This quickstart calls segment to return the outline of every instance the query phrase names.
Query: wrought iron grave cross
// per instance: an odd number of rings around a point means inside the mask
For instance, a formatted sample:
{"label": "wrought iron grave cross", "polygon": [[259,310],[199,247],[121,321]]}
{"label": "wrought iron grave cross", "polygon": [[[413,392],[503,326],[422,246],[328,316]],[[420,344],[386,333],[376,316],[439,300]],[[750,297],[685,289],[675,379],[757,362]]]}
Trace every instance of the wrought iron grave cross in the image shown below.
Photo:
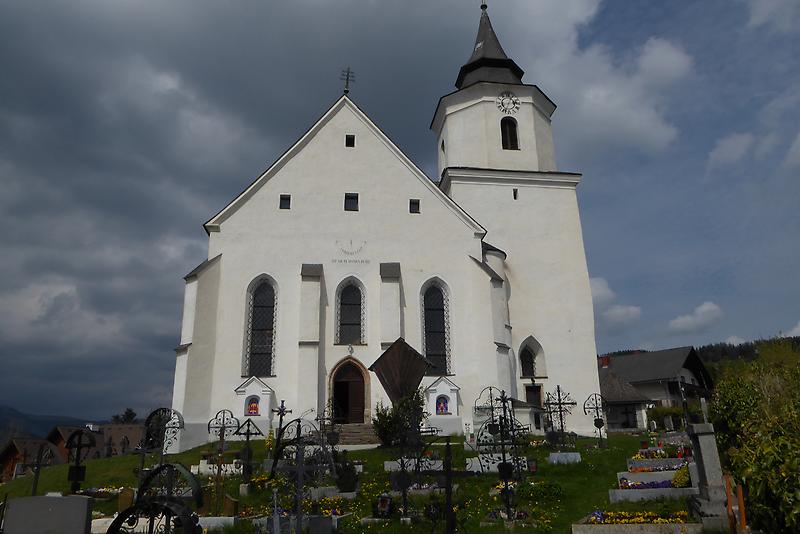
{"label": "wrought iron grave cross", "polygon": [[597,393],[592,393],[586,400],[583,405],[583,410],[585,415],[592,415],[594,419],[594,425],[598,434],[598,446],[602,446],[602,430],[605,424],[604,417],[604,408],[605,402],[602,396]]}
{"label": "wrought iron grave cross", "polygon": [[71,493],[77,493],[80,489],[81,482],[85,480],[86,467],[82,463],[86,458],[91,448],[95,447],[96,443],[95,438],[89,430],[79,429],[72,432],[67,439],[66,446],[69,452],[70,458],[74,460],[74,465],[69,467],[68,476],[68,480],[71,484],[70,489]]}
{"label": "wrought iron grave cross", "polygon": [[553,393],[547,393],[547,399],[545,403],[552,422],[553,415],[557,415],[559,420],[560,432],[564,435],[565,429],[564,416],[572,413],[572,410],[577,404],[566,391],[562,390],[559,384]]}
{"label": "wrought iron grave cross", "polygon": [[245,437],[245,448],[243,449],[242,460],[242,468],[243,480],[245,484],[249,484],[252,474],[252,450],[250,444],[251,437],[256,436],[263,436],[263,434],[257,426],[249,417],[235,430],[234,435],[243,436]]}
{"label": "wrought iron grave cross", "polygon": [[239,426],[239,421],[230,410],[220,410],[208,423],[208,433],[217,436],[219,440],[217,459],[216,491],[217,501],[217,511],[221,510],[222,498],[222,470],[224,446],[226,438],[230,438]]}
{"label": "wrought iron grave cross", "polygon": [[[298,438],[295,447],[295,466],[286,465],[277,469],[281,471],[292,472],[295,474],[295,486],[294,503],[296,532],[302,532],[303,518],[302,501],[303,491],[303,487],[306,476],[319,470],[325,470],[329,467],[326,465],[305,465],[305,445],[302,439]],[[301,421],[297,419],[297,432],[299,437]]]}

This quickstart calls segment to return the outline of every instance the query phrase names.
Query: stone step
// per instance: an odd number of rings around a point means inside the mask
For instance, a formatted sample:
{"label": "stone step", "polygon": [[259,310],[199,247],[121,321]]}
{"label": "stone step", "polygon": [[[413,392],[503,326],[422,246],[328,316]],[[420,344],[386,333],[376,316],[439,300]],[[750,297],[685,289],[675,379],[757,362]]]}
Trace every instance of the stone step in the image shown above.
{"label": "stone step", "polygon": [[340,441],[339,442],[344,445],[357,445],[376,444],[380,443],[371,424],[354,424],[341,425]]}

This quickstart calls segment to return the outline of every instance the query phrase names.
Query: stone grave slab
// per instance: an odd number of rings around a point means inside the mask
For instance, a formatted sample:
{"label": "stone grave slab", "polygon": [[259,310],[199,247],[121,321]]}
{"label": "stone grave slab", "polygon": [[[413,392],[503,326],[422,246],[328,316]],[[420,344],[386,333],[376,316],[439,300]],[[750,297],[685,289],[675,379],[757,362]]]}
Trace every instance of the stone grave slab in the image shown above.
{"label": "stone grave slab", "polygon": [[4,522],[4,534],[89,534],[91,526],[92,499],[84,496],[39,496],[18,498],[9,501]]}
{"label": "stone grave slab", "polygon": [[673,499],[687,498],[699,494],[698,488],[652,488],[648,489],[609,489],[609,499],[611,503],[624,502],[632,502],[650,500],[662,498]]}
{"label": "stone grave slab", "polygon": [[582,523],[572,525],[571,530],[572,534],[701,534],[703,530],[702,524],[693,523],[679,524],[611,524],[599,525]]}
{"label": "stone grave slab", "polygon": [[549,455],[547,460],[549,464],[569,464],[580,463],[582,460],[580,453],[576,452],[554,452]]}

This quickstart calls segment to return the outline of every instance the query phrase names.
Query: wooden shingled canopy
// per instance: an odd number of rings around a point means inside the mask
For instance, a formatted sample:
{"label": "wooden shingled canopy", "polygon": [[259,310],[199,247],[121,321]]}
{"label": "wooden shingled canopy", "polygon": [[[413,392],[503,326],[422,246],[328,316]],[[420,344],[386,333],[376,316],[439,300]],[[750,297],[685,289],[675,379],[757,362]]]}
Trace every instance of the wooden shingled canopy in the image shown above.
{"label": "wooden shingled canopy", "polygon": [[386,350],[368,369],[375,373],[393,404],[403,397],[413,393],[419,386],[428,368],[432,366],[431,362],[409,345],[400,337],[393,343]]}

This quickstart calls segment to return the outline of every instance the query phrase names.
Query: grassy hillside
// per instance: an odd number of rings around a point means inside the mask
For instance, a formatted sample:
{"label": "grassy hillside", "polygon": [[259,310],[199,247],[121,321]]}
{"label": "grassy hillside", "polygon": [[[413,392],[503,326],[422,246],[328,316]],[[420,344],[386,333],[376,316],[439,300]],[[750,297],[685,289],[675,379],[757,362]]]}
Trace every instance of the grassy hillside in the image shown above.
{"label": "grassy hillside", "polygon": [[[531,512],[547,519],[547,528],[540,532],[568,533],[570,524],[596,509],[608,507],[607,490],[616,484],[616,472],[625,469],[625,460],[638,449],[640,437],[628,435],[612,435],[611,446],[605,449],[588,448],[595,440],[581,439],[579,445],[583,458],[582,464],[550,466],[545,460],[550,451],[546,447],[532,448],[526,451],[527,456],[536,458],[539,463],[539,471],[533,480],[557,483],[564,492],[558,498],[542,503],[531,502],[528,506]],[[383,471],[383,461],[397,459],[398,453],[388,448],[362,451],[352,451],[349,455],[351,459],[365,461],[365,472],[361,476],[361,497],[348,505],[356,518],[370,514],[371,506],[378,494],[389,489],[389,474]],[[104,487],[135,486],[139,457],[130,455],[87,461],[87,479],[83,487]],[[498,481],[497,475],[485,475],[461,480],[456,498],[461,504],[469,525],[478,528],[478,524],[488,510],[499,506],[497,500],[489,496],[489,491]],[[40,479],[39,495],[49,491],[67,492],[67,465],[44,468]],[[265,512],[271,501],[271,491],[265,487],[256,487],[250,496],[241,500],[242,509],[256,514]],[[6,493],[12,498],[30,494],[31,477],[24,477],[0,486],[0,500]],[[207,445],[170,457],[170,461],[191,465],[198,463],[203,453],[212,450],[213,445]],[[116,500],[95,503],[95,509],[109,514],[116,511]],[[465,454],[458,443],[454,448],[454,461],[456,469],[463,469]],[[232,478],[225,483],[225,492],[236,496],[239,481]],[[265,454],[263,441],[254,441],[255,459],[263,459]],[[361,532],[362,528],[354,520],[347,525],[347,532]],[[415,506],[423,507],[426,501],[417,499]],[[391,525],[383,528],[387,533],[395,531]],[[148,465],[158,460],[152,455],[148,460]],[[233,443],[232,448],[241,448],[242,443]],[[291,492],[287,489],[284,496],[288,501]]]}

